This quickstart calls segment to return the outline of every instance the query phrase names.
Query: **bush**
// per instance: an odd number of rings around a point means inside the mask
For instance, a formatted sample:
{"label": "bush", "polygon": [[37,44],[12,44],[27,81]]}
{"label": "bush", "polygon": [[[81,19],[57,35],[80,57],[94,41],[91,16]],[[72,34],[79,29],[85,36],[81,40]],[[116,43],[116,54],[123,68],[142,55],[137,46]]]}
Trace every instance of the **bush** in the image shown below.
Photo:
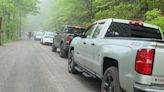
{"label": "bush", "polygon": [[145,15],[146,17],[146,22],[156,25],[160,26],[162,30],[163,34],[164,32],[164,16],[162,16],[161,11],[158,9],[154,9],[150,11],[147,11]]}

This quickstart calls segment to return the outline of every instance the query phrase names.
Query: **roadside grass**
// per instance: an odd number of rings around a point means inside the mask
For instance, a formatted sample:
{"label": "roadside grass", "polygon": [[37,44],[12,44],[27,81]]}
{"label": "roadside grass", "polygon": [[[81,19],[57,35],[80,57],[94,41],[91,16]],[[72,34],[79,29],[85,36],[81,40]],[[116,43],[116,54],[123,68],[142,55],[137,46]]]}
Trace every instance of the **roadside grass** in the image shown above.
{"label": "roadside grass", "polygon": [[12,42],[11,40],[4,40],[3,39],[2,44],[6,44]]}
{"label": "roadside grass", "polygon": [[2,45],[5,44],[6,44],[17,41],[22,40],[19,38],[17,38],[10,40],[5,37],[3,38],[2,39]]}

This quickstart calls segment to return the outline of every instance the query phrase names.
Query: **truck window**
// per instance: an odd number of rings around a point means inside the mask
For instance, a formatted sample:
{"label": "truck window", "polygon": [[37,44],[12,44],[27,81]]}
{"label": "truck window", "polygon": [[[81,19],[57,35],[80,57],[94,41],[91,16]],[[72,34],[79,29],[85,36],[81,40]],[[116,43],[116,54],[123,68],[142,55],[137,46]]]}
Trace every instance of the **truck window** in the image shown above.
{"label": "truck window", "polygon": [[141,38],[147,38],[158,39],[162,39],[162,37],[159,29],[151,28],[140,26],[132,25],[123,23],[113,22],[110,26],[105,36],[106,37],[126,37]]}
{"label": "truck window", "polygon": [[87,37],[91,36],[92,32],[94,29],[96,25],[95,23],[94,25],[90,26],[85,34],[86,38]]}
{"label": "truck window", "polygon": [[95,30],[92,38],[97,38],[99,36],[100,32],[104,25],[104,23],[99,23],[96,29]]}

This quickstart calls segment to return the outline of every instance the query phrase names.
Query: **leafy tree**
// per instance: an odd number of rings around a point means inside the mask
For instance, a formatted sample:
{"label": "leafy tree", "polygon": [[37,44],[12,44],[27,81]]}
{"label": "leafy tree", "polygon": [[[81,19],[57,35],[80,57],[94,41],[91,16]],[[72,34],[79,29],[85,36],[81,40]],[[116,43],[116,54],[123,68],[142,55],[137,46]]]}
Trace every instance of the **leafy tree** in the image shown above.
{"label": "leafy tree", "polygon": [[3,19],[3,28],[2,26],[3,34],[3,41],[5,42],[11,40],[13,40],[19,38],[21,30],[21,26],[22,22],[25,18],[27,14],[36,14],[38,13],[38,9],[37,4],[40,3],[36,0],[0,0],[0,15]]}
{"label": "leafy tree", "polygon": [[160,26],[163,30],[163,34],[164,32],[164,16],[161,15],[161,11],[160,10],[155,8],[156,9],[150,10],[152,11],[147,11],[147,13],[145,14],[147,21],[146,22]]}
{"label": "leafy tree", "polygon": [[94,21],[107,18],[119,18],[137,20],[147,21],[147,22],[161,26],[163,28],[164,26],[162,22],[163,21],[164,9],[164,0],[54,0],[53,5],[52,3],[51,13],[49,13],[49,18],[45,24],[43,28],[55,31],[61,31],[62,26],[67,24],[70,25],[80,25],[85,27],[87,26]]}

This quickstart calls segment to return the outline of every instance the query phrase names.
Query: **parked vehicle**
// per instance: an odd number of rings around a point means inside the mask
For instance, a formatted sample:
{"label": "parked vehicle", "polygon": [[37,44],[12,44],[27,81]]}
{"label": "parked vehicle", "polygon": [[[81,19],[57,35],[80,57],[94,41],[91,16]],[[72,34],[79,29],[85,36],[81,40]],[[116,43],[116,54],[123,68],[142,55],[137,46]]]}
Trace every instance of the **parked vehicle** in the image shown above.
{"label": "parked vehicle", "polygon": [[52,46],[54,36],[57,34],[53,32],[45,32],[41,39],[41,44],[45,44],[43,45],[47,44],[51,44]]}
{"label": "parked vehicle", "polygon": [[52,51],[55,52],[57,48],[60,48],[60,56],[63,57],[67,57],[70,43],[71,43],[71,41],[74,37],[82,34],[85,30],[86,29],[79,27],[75,26],[71,26],[67,25],[65,26],[63,31],[58,33],[54,38],[54,41],[52,45]]}
{"label": "parked vehicle", "polygon": [[34,40],[41,40],[41,39],[44,34],[44,32],[36,32],[34,38]]}
{"label": "parked vehicle", "polygon": [[71,43],[69,52],[68,63],[68,69],[70,73],[77,73],[77,71],[88,77],[97,77],[102,79],[101,92],[164,92],[164,57],[163,59],[164,53],[164,44],[163,35],[159,27],[152,25],[136,21],[125,20],[117,19],[104,19],[106,20],[101,20],[94,23],[89,27],[87,31],[83,36],[74,38]]}

